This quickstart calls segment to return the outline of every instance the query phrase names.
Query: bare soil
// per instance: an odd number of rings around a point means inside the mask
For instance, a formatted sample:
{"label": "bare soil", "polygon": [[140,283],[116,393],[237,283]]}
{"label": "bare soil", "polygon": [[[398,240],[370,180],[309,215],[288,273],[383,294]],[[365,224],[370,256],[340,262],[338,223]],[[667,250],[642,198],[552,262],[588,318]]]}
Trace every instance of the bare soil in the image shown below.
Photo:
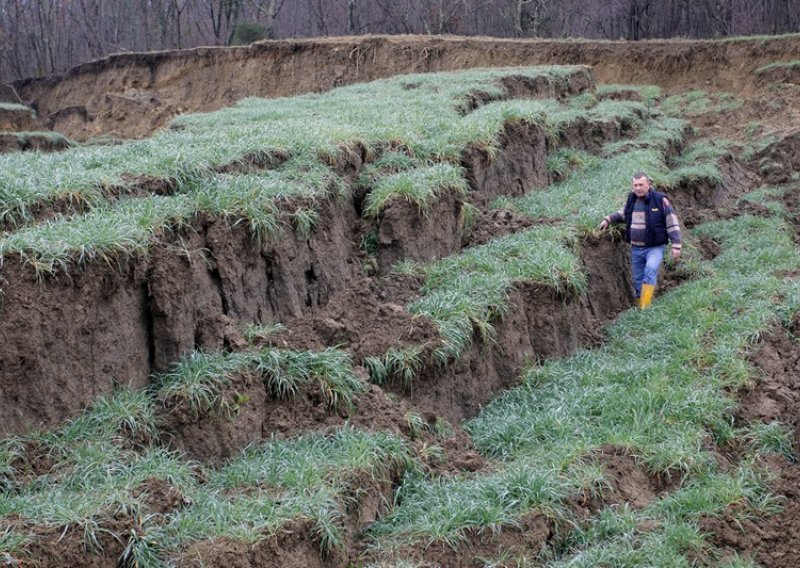
{"label": "bare soil", "polygon": [[679,479],[675,478],[670,478],[665,475],[657,476],[650,475],[642,465],[638,463],[626,448],[614,446],[605,446],[587,458],[603,467],[604,485],[595,495],[585,492],[581,499],[580,505],[587,507],[591,511],[598,511],[604,507],[627,504],[634,509],[643,509],[653,501],[662,497],[678,485]]}
{"label": "bare soil", "polygon": [[312,521],[297,521],[280,528],[272,535],[253,545],[228,539],[219,539],[211,541],[201,541],[188,548],[180,557],[179,566],[187,568],[199,568],[209,566],[222,566],[234,568],[312,568],[330,566],[322,557],[318,544],[314,542],[313,533],[314,527]]}
{"label": "bare soil", "polygon": [[29,110],[13,108],[12,109],[0,108],[0,132],[17,132],[38,130],[39,126],[35,115]]}
{"label": "bare soil", "polygon": [[[703,518],[701,528],[712,535],[710,541],[724,550],[733,550],[752,558],[765,568],[788,568],[800,565],[800,467],[797,463],[796,457],[791,461],[779,455],[768,456],[762,463],[775,477],[768,487],[780,500],[782,511],[776,515],[764,517],[755,516],[735,506],[728,509],[718,518]],[[739,424],[758,422],[769,423],[775,421],[789,425],[796,441],[800,423],[800,345],[795,334],[800,328],[796,319],[788,328],[776,326],[761,338],[759,347],[750,358],[758,373],[758,380],[752,389],[741,393],[736,418]]]}

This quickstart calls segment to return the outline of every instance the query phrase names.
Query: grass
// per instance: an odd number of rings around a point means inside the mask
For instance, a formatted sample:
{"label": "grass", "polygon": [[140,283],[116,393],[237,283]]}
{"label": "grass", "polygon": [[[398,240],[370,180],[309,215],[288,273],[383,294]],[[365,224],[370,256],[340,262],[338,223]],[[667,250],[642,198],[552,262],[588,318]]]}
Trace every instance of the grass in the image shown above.
{"label": "grass", "polygon": [[634,172],[644,169],[654,180],[662,179],[667,170],[663,160],[663,153],[653,150],[633,150],[596,162],[582,171],[580,176],[574,176],[543,191],[534,192],[517,199],[500,201],[497,205],[514,209],[532,218],[548,218],[567,219],[583,232],[593,229],[604,216],[620,208],[630,188],[631,179]]}
{"label": "grass", "polygon": [[316,221],[316,214],[307,207],[287,210],[279,204],[290,199],[312,202],[339,190],[330,170],[321,166],[304,172],[301,177],[297,172],[284,170],[237,176],[222,174],[194,183],[190,192],[169,196],[152,195],[144,198],[123,198],[111,204],[100,205],[85,214],[71,217],[60,217],[10,233],[0,240],[0,257],[18,255],[41,275],[69,271],[71,265],[98,260],[111,264],[126,256],[146,254],[150,247],[170,232],[190,224],[197,215],[203,212],[229,219],[235,224],[246,221],[256,238],[263,240],[274,238],[293,225],[298,232],[310,231]]}
{"label": "grass", "polygon": [[246,341],[251,344],[257,341],[264,341],[272,335],[285,331],[286,327],[280,323],[275,323],[270,325],[248,324],[243,331],[243,335]]}
{"label": "grass", "polygon": [[596,166],[599,159],[591,154],[570,148],[561,148],[547,157],[547,167],[548,171],[555,180],[562,181],[568,177],[573,173],[592,166]]}
{"label": "grass", "polygon": [[236,375],[248,380],[254,377],[259,377],[273,396],[279,399],[291,398],[297,395],[301,388],[316,386],[324,399],[331,408],[340,409],[351,407],[356,396],[364,390],[364,386],[355,373],[351,356],[340,350],[331,347],[321,352],[284,350],[272,348],[265,348],[259,351],[231,353],[192,353],[174,365],[170,371],[156,378],[154,388],[158,398],[166,406],[185,404],[196,417],[210,412],[232,417],[238,409],[238,403],[226,397],[224,389]]}
{"label": "grass", "polygon": [[380,178],[375,184],[372,190],[367,196],[364,206],[364,214],[368,217],[376,217],[392,200],[403,199],[417,206],[421,213],[427,214],[431,204],[444,192],[452,192],[457,198],[462,199],[466,198],[468,191],[468,186],[464,171],[459,167],[447,164],[436,164],[426,167],[406,170]]}
{"label": "grass", "polygon": [[367,433],[346,427],[327,434],[311,434],[286,442],[274,441],[248,451],[219,470],[210,474],[208,480],[192,497],[192,507],[176,512],[159,528],[160,540],[166,543],[166,548],[176,550],[183,543],[223,537],[250,542],[258,541],[292,519],[308,519],[315,525],[313,532],[323,552],[342,547],[344,528],[342,519],[354,476],[364,475],[374,480],[387,480],[407,467],[414,467],[407,449],[399,439],[385,433]]}
{"label": "grass", "polygon": [[714,185],[722,185],[724,181],[723,176],[721,171],[715,162],[698,162],[694,164],[682,166],[678,168],[670,170],[668,174],[662,179],[663,188],[676,188],[681,185],[688,186],[698,185],[703,182],[709,182]]}
{"label": "grass", "polygon": [[800,60],[791,60],[789,61],[779,61],[773,62],[758,68],[755,71],[756,75],[761,74],[771,71],[781,69],[800,69]]}
{"label": "grass", "polygon": [[34,118],[36,115],[35,110],[23,104],[11,103],[0,103],[0,111],[10,111],[17,112],[22,111],[30,113]]}
{"label": "grass", "polygon": [[[98,401],[90,412],[59,430],[0,443],[0,516],[48,527],[82,529],[87,549],[96,549],[110,516],[137,519],[134,531],[126,535],[125,562],[143,566],[163,565],[197,541],[225,537],[253,543],[292,521],[302,520],[325,554],[345,546],[344,516],[360,475],[385,482],[405,471],[392,512],[368,528],[377,549],[444,542],[457,547],[475,532],[500,530],[534,511],[544,515],[556,530],[555,546],[535,561],[554,566],[689,566],[688,554],[707,556],[715,553],[699,531],[698,520],[736,504],[742,515],[763,516],[777,510],[753,457],[764,452],[787,453],[792,446],[785,425],[774,423],[733,427],[734,392],[753,381],[746,354],[761,332],[800,310],[800,285],[775,274],[797,267],[800,257],[783,218],[744,217],[695,227],[694,235],[721,242],[724,253],[703,266],[705,276],[658,298],[647,312],[631,311],[607,328],[605,346],[524,369],[522,385],[498,397],[465,425],[479,451],[494,461],[488,472],[429,478],[399,438],[347,428],[256,446],[218,470],[209,470],[161,448],[154,405],[184,403],[196,414],[237,411],[223,393],[234,377],[259,378],[276,398],[293,397],[304,387],[317,387],[333,408],[349,406],[362,388],[348,355],[333,348],[320,353],[267,349],[234,354],[191,354],[156,381],[156,403],[145,393],[121,393]],[[51,222],[17,231],[0,242],[0,254],[22,254],[44,273],[64,268],[68,262],[143,253],[163,232],[183,226],[200,210],[251,224],[258,237],[268,238],[288,226],[307,236],[316,225],[314,199],[344,191],[330,163],[342,158],[355,140],[376,158],[368,180],[376,215],[393,199],[406,198],[424,209],[445,185],[464,177],[455,165],[466,142],[483,144],[491,154],[499,144],[498,126],[515,119],[540,126],[552,142],[571,121],[603,116],[640,122],[642,106],[596,103],[587,95],[564,104],[549,101],[497,101],[464,116],[467,94],[477,86],[493,97],[504,96],[492,72],[469,72],[448,83],[452,75],[413,76],[349,88],[341,100],[330,94],[269,102],[251,99],[230,110],[179,119],[163,140],[199,140],[215,130],[227,142],[232,128],[242,132],[241,140],[217,154],[199,152],[186,161],[165,154],[159,176],[183,168],[176,195],[109,202],[92,176],[86,187],[100,190],[88,214]],[[408,307],[435,320],[444,343],[434,354],[442,364],[464,353],[476,336],[489,343],[494,335],[493,322],[508,309],[508,292],[516,281],[549,284],[565,295],[584,290],[587,281],[576,252],[580,237],[623,201],[633,170],[646,169],[659,184],[710,177],[725,145],[693,144],[669,168],[663,159],[666,148],[683,140],[686,122],[659,117],[636,124],[641,136],[606,147],[603,160],[565,151],[552,155],[549,167],[567,179],[540,192],[499,203],[535,218],[561,219],[559,223],[504,237],[424,267],[407,263],[397,269],[425,275],[422,297]],[[578,494],[600,495],[608,484],[601,466],[589,457],[607,444],[624,448],[644,470],[674,478],[679,487],[641,510],[606,508],[587,519],[575,518],[568,505]],[[419,370],[419,349],[397,349],[364,362],[374,382],[397,380],[410,387]],[[152,478],[169,480],[191,503],[162,517],[148,514],[147,504],[134,490]],[[269,148],[291,157],[271,172],[221,175],[214,167]],[[14,465],[32,441],[47,449],[54,467],[33,479]],[[710,448],[736,440],[742,441],[746,457],[736,469],[721,471]],[[405,419],[412,434],[447,427],[409,411]],[[0,534],[0,546],[21,551],[28,536],[15,528]],[[696,94],[672,102],[679,113],[708,101]],[[275,331],[256,326],[247,333],[252,341]],[[422,97],[448,102],[432,112]],[[768,199],[778,194],[766,189],[752,199]],[[385,118],[399,107],[410,116]],[[278,204],[288,201],[292,206],[284,218]],[[747,566],[747,560],[733,558],[730,566]]]}
{"label": "grass", "polygon": [[31,138],[44,138],[54,143],[61,142],[72,144],[72,143],[67,137],[60,133],[53,131],[0,131],[0,134],[10,134],[22,139]]}
{"label": "grass", "polygon": [[[100,553],[101,539],[108,535],[126,545],[120,562],[145,567],[165,566],[182,550],[199,540],[226,538],[257,542],[291,521],[307,521],[323,554],[343,546],[346,528],[342,521],[356,490],[353,483],[362,477],[382,483],[416,465],[403,441],[387,433],[368,433],[346,426],[327,433],[316,433],[285,441],[272,441],[253,447],[218,470],[207,469],[156,445],[155,437],[143,442],[129,425],[130,407],[138,409],[137,414],[153,414],[153,403],[145,394],[122,391],[112,398],[100,400],[90,412],[60,430],[3,441],[4,446],[53,442],[53,466],[50,471],[32,479],[21,475],[13,490],[0,493],[0,518],[14,521],[0,533],[1,550],[11,559],[26,558],[25,544],[35,537],[28,527],[34,526],[64,533],[80,531],[88,554]],[[164,480],[182,496],[184,505],[163,514],[151,514],[146,495],[140,488],[152,479]]]}
{"label": "grass", "polygon": [[399,380],[406,391],[410,392],[413,381],[416,377],[422,365],[422,348],[418,346],[409,348],[391,348],[382,356],[365,357],[364,365],[368,372],[373,383],[380,385]]}
{"label": "grass", "polygon": [[[698,518],[723,511],[730,503],[759,503],[765,491],[766,477],[744,466],[727,475],[708,473],[700,475],[672,494],[640,511],[635,511],[626,506],[602,509],[597,516],[568,534],[564,544],[563,557],[547,565],[554,567],[586,567],[608,565],[629,567],[648,566],[691,566],[687,553],[716,562],[718,554],[707,542],[696,524]],[[645,526],[656,527],[651,530],[641,530]],[[713,562],[715,566],[724,564]]]}
{"label": "grass", "polygon": [[675,165],[680,166],[688,166],[700,161],[706,162],[710,161],[714,161],[730,154],[731,142],[724,140],[700,139],[684,148],[680,155],[675,158]]}
{"label": "grass", "polygon": [[742,159],[747,161],[752,159],[766,150],[770,146],[781,140],[777,135],[766,135],[747,144],[741,155]]}
{"label": "grass", "polygon": [[741,107],[742,102],[736,99],[735,94],[724,92],[710,93],[700,90],[696,90],[685,93],[668,97],[662,101],[661,108],[665,114],[669,116],[690,115],[698,115],[713,112],[717,112],[721,113],[733,111]]}
{"label": "grass", "polygon": [[[426,267],[421,298],[408,306],[410,312],[423,314],[432,319],[438,328],[442,343],[432,354],[441,365],[457,358],[469,347],[476,336],[487,342],[494,338],[493,321],[506,311],[509,289],[518,281],[538,282],[553,287],[562,294],[580,293],[586,286],[586,278],[577,251],[579,236],[593,231],[600,219],[620,206],[629,190],[632,172],[644,169],[658,182],[667,179],[668,169],[663,157],[668,145],[680,140],[686,124],[679,120],[668,120],[663,124],[647,124],[640,138],[629,141],[631,147],[613,154],[603,160],[565,149],[551,155],[550,167],[575,162],[581,166],[580,175],[574,175],[562,182],[519,198],[497,200],[492,207],[514,209],[534,218],[563,219],[563,224],[543,226],[495,240],[485,245],[471,248]],[[373,357],[368,363],[374,381],[382,382],[390,375],[385,361]],[[689,157],[696,159],[716,153],[698,146]]]}
{"label": "grass", "polygon": [[680,147],[683,143],[687,133],[690,128],[690,124],[682,118],[657,116],[647,122],[637,138],[631,139],[626,139],[604,146],[604,153],[607,158],[615,155],[633,150],[654,150],[662,152],[669,147]]}
{"label": "grass", "polygon": [[15,533],[10,527],[6,527],[0,535],[0,559],[5,565],[12,566],[16,565],[18,562],[15,557],[25,552],[25,545],[30,541],[28,537]]}
{"label": "grass", "polygon": [[457,478],[443,478],[428,480],[416,474],[407,475],[395,499],[399,504],[387,518],[379,520],[370,532],[372,537],[381,539],[386,547],[402,542],[424,546],[437,541],[443,541],[455,547],[465,542],[470,531],[492,531],[515,522],[524,511],[538,508],[555,517],[566,514],[560,502],[569,494],[569,485],[556,475],[530,469],[523,464],[515,464],[496,474],[479,476],[471,479]]}
{"label": "grass", "polygon": [[[494,206],[516,210],[534,219],[568,219],[578,233],[588,233],[596,227],[600,219],[621,207],[630,189],[631,178],[634,172],[642,170],[648,173],[656,187],[675,185],[677,180],[688,179],[702,168],[703,173],[712,173],[717,177],[722,177],[715,165],[703,162],[696,166],[685,166],[679,169],[669,169],[664,159],[668,147],[682,141],[686,126],[684,121],[677,119],[660,120],[656,117],[646,124],[637,138],[607,145],[604,149],[605,159],[587,159],[579,175],[574,175],[541,191],[533,192],[520,198],[511,199],[503,198],[495,202]],[[692,163],[718,156],[722,150],[707,144],[697,143],[678,159]],[[557,164],[557,152],[551,159]]]}
{"label": "grass", "polygon": [[602,84],[597,86],[596,93],[599,97],[607,96],[622,95],[629,93],[634,93],[640,97],[647,107],[654,107],[662,97],[662,91],[660,87],[656,85],[646,85],[642,86],[636,85]]}
{"label": "grass", "polygon": [[[19,223],[29,220],[28,210],[34,203],[71,197],[93,205],[101,201],[110,188],[131,188],[140,177],[174,181],[179,188],[187,181],[204,177],[224,166],[275,155],[285,155],[304,163],[334,162],[347,154],[354,143],[361,143],[373,153],[390,143],[406,149],[421,161],[458,161],[462,149],[477,137],[502,128],[502,123],[489,123],[497,116],[485,114],[483,120],[471,118],[465,122],[457,109],[472,91],[484,90],[499,98],[505,93],[497,80],[506,76],[546,77],[554,83],[581,69],[573,67],[535,67],[531,68],[482,70],[403,77],[337,89],[325,94],[278,99],[246,99],[232,107],[211,113],[180,116],[174,120],[171,129],[148,139],[110,146],[84,146],[56,154],[8,154],[0,157],[0,204],[5,219]],[[403,87],[412,81],[419,86],[411,90]]]}

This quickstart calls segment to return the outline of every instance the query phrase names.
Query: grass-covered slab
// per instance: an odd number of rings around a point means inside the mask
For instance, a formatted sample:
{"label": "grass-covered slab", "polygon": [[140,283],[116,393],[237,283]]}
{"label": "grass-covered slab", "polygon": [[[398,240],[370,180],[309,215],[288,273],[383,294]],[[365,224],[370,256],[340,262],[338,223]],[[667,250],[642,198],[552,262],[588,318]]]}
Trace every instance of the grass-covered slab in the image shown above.
{"label": "grass-covered slab", "polygon": [[4,131],[0,130],[0,152],[19,151],[29,151],[36,150],[45,152],[52,151],[63,150],[70,147],[73,143],[66,137],[59,133],[51,131]]}
{"label": "grass-covered slab", "polygon": [[302,173],[292,169],[283,169],[251,174],[217,174],[192,182],[190,191],[174,195],[155,195],[139,198],[124,198],[112,203],[101,203],[85,214],[68,217],[57,217],[39,224],[24,227],[0,239],[0,257],[16,255],[32,265],[38,273],[54,273],[59,270],[68,272],[71,265],[96,258],[109,261],[119,257],[144,253],[167,233],[188,225],[199,215],[205,213],[221,218],[227,218],[235,224],[246,220],[254,236],[262,240],[278,236],[283,230],[296,230],[307,236],[319,217],[313,206],[315,200],[335,196],[341,188],[339,181],[329,168],[319,165],[314,168],[305,168]]}
{"label": "grass-covered slab", "polygon": [[758,68],[754,72],[759,82],[766,84],[776,84],[780,85],[781,83],[800,84],[800,60],[794,59],[786,61],[776,61]]}
{"label": "grass-covered slab", "polygon": [[576,235],[569,226],[543,226],[496,240],[484,245],[468,249],[464,253],[444,259],[428,269],[422,291],[422,297],[408,306],[409,311],[427,316],[437,324],[443,343],[433,353],[435,359],[443,364],[461,355],[472,342],[475,329],[485,342],[493,337],[492,322],[508,309],[507,295],[514,283],[521,281],[537,281],[568,292],[579,292],[585,288],[585,275],[581,267],[579,256],[575,253]]}
{"label": "grass-covered slab", "polygon": [[37,116],[35,110],[23,104],[11,103],[0,103],[0,132],[5,131],[25,131],[37,128],[36,120]]}

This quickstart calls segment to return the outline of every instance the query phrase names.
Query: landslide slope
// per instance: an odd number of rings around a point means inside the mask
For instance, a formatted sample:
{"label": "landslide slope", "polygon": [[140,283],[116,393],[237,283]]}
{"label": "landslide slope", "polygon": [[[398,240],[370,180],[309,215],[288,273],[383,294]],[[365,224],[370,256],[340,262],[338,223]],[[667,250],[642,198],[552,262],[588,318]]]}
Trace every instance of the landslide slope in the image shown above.
{"label": "landslide slope", "polygon": [[[215,113],[182,116],[153,138],[111,146],[84,146],[57,154],[17,153],[2,156],[2,348],[0,475],[0,557],[13,564],[112,566],[488,566],[795,565],[794,419],[791,339],[799,309],[795,151],[791,115],[781,125],[767,121],[727,141],[719,133],[756,111],[732,93],[689,91],[667,96],[656,86],[597,85],[589,67],[517,68],[406,76],[289,99],[249,99]],[[687,227],[684,263],[666,270],[659,298],[649,312],[630,311],[626,245],[592,230],[601,216],[619,207],[633,171],[645,168],[672,197]],[[757,67],[778,105],[792,100],[790,60]],[[749,540],[739,537],[741,526],[755,527]]]}

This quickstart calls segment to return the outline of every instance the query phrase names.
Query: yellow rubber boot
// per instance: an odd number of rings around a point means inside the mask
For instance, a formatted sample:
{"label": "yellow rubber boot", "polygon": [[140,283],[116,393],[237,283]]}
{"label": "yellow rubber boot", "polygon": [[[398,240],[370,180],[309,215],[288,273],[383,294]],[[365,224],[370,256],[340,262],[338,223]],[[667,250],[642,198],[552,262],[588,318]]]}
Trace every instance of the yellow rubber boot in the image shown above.
{"label": "yellow rubber boot", "polygon": [[655,289],[655,285],[647,284],[642,284],[641,294],[639,307],[642,309],[646,309],[650,304],[652,300]]}

